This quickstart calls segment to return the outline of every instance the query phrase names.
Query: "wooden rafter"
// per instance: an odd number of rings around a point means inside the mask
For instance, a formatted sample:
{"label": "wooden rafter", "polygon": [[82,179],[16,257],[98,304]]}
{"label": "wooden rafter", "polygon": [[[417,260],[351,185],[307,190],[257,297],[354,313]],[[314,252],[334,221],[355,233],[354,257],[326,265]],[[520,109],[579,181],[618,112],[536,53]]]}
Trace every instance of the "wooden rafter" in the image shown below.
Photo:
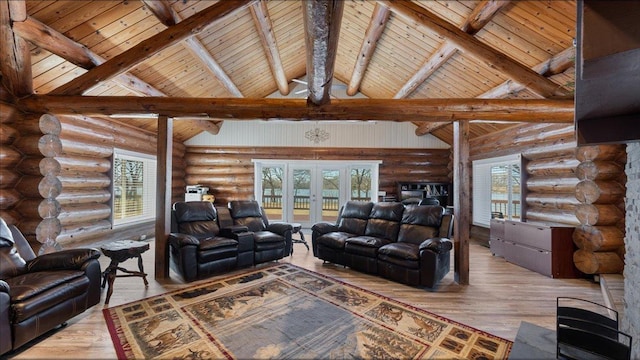
{"label": "wooden rafter", "polygon": [[4,85],[13,95],[18,97],[33,94],[33,88],[30,51],[26,41],[15,34],[12,28],[12,21],[23,18],[26,14],[25,2],[21,1],[9,2],[11,1],[0,1],[0,71],[2,74],[2,81]]}
{"label": "wooden rafter", "polygon": [[379,0],[390,7],[395,13],[415,22],[419,25],[437,33],[455,44],[461,50],[475,57],[484,62],[489,66],[496,68],[508,76],[544,97],[563,96],[567,94],[561,87],[550,80],[492,48],[422,7],[418,4],[408,1],[386,0]]}
{"label": "wooden rafter", "polygon": [[[571,67],[574,63],[575,47],[571,46],[552,57],[531,68],[536,72],[545,76],[551,76],[561,73]],[[510,94],[515,94],[525,89],[527,87],[510,80],[508,80],[478,96],[478,98],[485,99],[492,99],[503,98]],[[418,136],[422,136],[452,123],[449,121],[436,123],[421,124],[416,128],[415,133]]]}
{"label": "wooden rafter", "polygon": [[[23,22],[14,22],[13,25],[16,34],[28,41],[62,58],[83,68],[90,69],[105,62],[103,58],[84,46],[70,39],[47,25],[42,23],[31,17],[27,17]],[[115,82],[122,87],[136,94],[143,96],[167,96],[166,94],[133,75],[129,73],[123,73],[112,79]],[[189,121],[191,125],[201,130],[216,134],[219,132],[221,121],[209,121],[205,119],[181,119],[181,121]]]}
{"label": "wooden rafter", "polygon": [[280,57],[275,35],[273,31],[273,26],[268,12],[267,3],[265,0],[259,0],[251,5],[249,8],[255,25],[267,58],[276,83],[281,94],[286,96],[289,92],[289,85]]}
{"label": "wooden rafter", "polygon": [[168,27],[175,25],[179,21],[176,21],[176,15],[169,3],[165,0],[141,0],[150,10],[159,21]]}
{"label": "wooden rafter", "polygon": [[303,5],[303,19],[305,31],[307,80],[308,86],[308,102],[317,105],[322,105],[330,102],[330,93],[336,56],[340,28],[344,4],[343,0],[332,0],[328,1],[316,0],[306,0]]}
{"label": "wooden rafter", "polygon": [[429,122],[443,119],[458,120],[493,119],[504,121],[526,122],[573,123],[574,104],[572,99],[536,99],[532,100],[510,99],[468,99],[464,98],[444,99],[333,99],[330,103],[319,106],[307,103],[304,99],[287,99],[265,98],[258,99],[220,98],[203,98],[104,96],[75,96],[33,95],[18,101],[17,106],[34,111],[68,114],[102,115],[125,114],[154,113],[172,117],[193,117],[208,116],[213,118],[243,120],[259,119],[314,120],[364,120]]}
{"label": "wooden rafter", "polygon": [[349,96],[353,96],[358,92],[365,72],[374,53],[380,38],[385,28],[391,13],[387,7],[376,3],[372,16],[365,34],[365,36],[353,70],[350,82],[347,89],[347,93]]}
{"label": "wooden rafter", "polygon": [[[432,55],[414,75],[396,94],[393,98],[404,98],[408,96],[451,58],[457,52],[457,47],[448,40],[445,40],[438,50],[435,51]],[[484,0],[476,6],[463,25],[462,30],[473,36],[483,26],[489,22],[501,8],[507,5],[511,1],[504,1]]]}
{"label": "wooden rafter", "polygon": [[143,41],[113,58],[81,75],[51,92],[52,94],[65,95],[74,95],[82,93],[96,84],[109,79],[129,69],[170,46],[191,36],[198,34],[212,24],[230,14],[249,5],[250,0],[228,0],[218,2],[210,7],[157,34]]}

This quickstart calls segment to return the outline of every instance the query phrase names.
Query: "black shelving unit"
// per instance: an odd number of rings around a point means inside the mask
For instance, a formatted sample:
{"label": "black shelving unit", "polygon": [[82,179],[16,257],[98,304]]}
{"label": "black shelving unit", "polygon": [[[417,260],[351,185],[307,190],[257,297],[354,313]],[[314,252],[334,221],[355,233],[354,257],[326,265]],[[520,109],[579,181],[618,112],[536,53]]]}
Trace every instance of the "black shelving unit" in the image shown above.
{"label": "black shelving unit", "polygon": [[431,198],[437,198],[441,206],[453,206],[452,187],[452,183],[432,182],[398,182],[397,196],[399,201],[416,198],[416,199]]}

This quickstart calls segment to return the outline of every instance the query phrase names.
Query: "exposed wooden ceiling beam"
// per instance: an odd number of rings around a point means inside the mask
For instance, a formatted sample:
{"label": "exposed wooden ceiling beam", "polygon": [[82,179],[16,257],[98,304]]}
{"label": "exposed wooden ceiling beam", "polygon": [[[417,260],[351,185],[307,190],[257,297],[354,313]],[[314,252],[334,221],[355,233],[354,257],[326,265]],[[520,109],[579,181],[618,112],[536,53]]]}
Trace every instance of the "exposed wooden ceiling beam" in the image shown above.
{"label": "exposed wooden ceiling beam", "polygon": [[445,41],[436,52],[433,53],[422,66],[405,84],[394,96],[394,99],[400,99],[405,98],[409,95],[424,82],[445,63],[454,55],[457,49],[452,42]]}
{"label": "exposed wooden ceiling beam", "polygon": [[286,96],[289,92],[289,85],[280,57],[275,35],[273,31],[273,26],[268,12],[267,3],[265,0],[259,0],[251,5],[249,9],[251,13],[258,33],[276,83],[281,94]]}
{"label": "exposed wooden ceiling beam", "polygon": [[511,0],[482,0],[474,9],[468,17],[462,27],[462,31],[472,35],[474,35],[483,28],[486,24],[492,20],[496,13],[511,2]]}
{"label": "exposed wooden ceiling beam", "polygon": [[[575,55],[575,48],[571,46],[550,58],[533,67],[533,70],[545,76],[552,76],[562,72],[573,66]],[[510,80],[508,80],[478,96],[478,98],[488,99],[501,98],[508,96],[510,94],[515,94],[525,89],[525,86]],[[437,123],[421,124],[416,128],[415,132],[417,136],[425,135],[440,128],[452,123],[449,121]]]}
{"label": "exposed wooden ceiling beam", "polygon": [[303,19],[305,31],[307,81],[308,85],[308,102],[317,105],[327,104],[331,101],[330,95],[342,16],[345,1],[339,0],[324,1],[320,0],[305,0],[303,4]]}
{"label": "exposed wooden ceiling beam", "polygon": [[24,1],[0,1],[0,71],[2,74],[2,81],[7,90],[17,97],[33,94],[33,89],[31,59],[28,43],[14,32],[12,28],[12,17],[21,18],[26,14],[26,10]]}
{"label": "exposed wooden ceiling beam", "polygon": [[196,119],[192,119],[186,117],[182,118],[174,118],[174,125],[181,122],[188,121],[190,125],[197,129],[201,131],[206,131],[213,135],[217,135],[219,132],[222,125],[223,121],[219,120]]}
{"label": "exposed wooden ceiling beam", "polygon": [[376,3],[372,16],[365,34],[364,39],[353,70],[350,82],[347,89],[347,93],[349,96],[353,96],[358,92],[365,72],[374,53],[380,38],[385,28],[391,13],[387,7]]}
{"label": "exposed wooden ceiling beam", "polygon": [[352,120],[409,121],[419,122],[440,121],[444,118],[452,121],[461,120],[490,119],[505,121],[528,122],[573,123],[574,109],[573,99],[537,99],[531,100],[509,99],[467,99],[463,98],[447,99],[333,99],[331,103],[318,106],[301,99],[284,99],[266,98],[256,99],[222,98],[196,98],[80,96],[32,95],[16,102],[18,106],[25,110],[53,113],[95,115],[155,113],[172,117],[199,117],[205,115],[213,118],[242,120],[251,119],[318,120]]}
{"label": "exposed wooden ceiling beam", "polygon": [[[195,35],[185,40],[184,45],[192,54],[195,58],[201,62],[204,66],[221,84],[232,96],[239,97],[244,97],[244,96],[237,86],[224,70],[220,64],[215,60],[209,51]],[[176,23],[180,23],[183,19],[174,11],[172,11],[173,16]],[[162,0],[165,4],[167,0]],[[148,0],[155,2],[156,0]]]}
{"label": "exposed wooden ceiling beam", "polygon": [[177,22],[175,18],[175,13],[171,7],[171,5],[165,0],[141,0],[150,10],[161,23],[168,27],[175,25]]}
{"label": "exposed wooden ceiling beam", "polygon": [[[442,44],[439,49],[434,52],[417,72],[407,82],[396,94],[393,98],[404,98],[408,96],[451,58],[457,52],[457,48],[450,40],[445,40]],[[463,25],[462,30],[472,35],[479,31],[481,27],[490,21],[500,9],[508,4],[510,0],[499,1],[489,0],[483,0],[476,6]]]}
{"label": "exposed wooden ceiling beam", "polygon": [[564,96],[568,94],[559,85],[501,53],[495,50],[427,10],[416,3],[409,1],[387,0],[379,0],[390,7],[392,11],[442,36],[452,42],[461,50],[481,60],[491,67],[498,69],[514,80],[524,85],[533,91],[545,97]]}
{"label": "exposed wooden ceiling beam", "polygon": [[251,0],[229,0],[221,1],[173,26],[143,41],[113,58],[81,75],[51,92],[52,94],[65,95],[76,95],[82,93],[96,84],[109,79],[129,69],[170,46],[189,37],[199,33],[215,22],[236,11],[249,5]]}

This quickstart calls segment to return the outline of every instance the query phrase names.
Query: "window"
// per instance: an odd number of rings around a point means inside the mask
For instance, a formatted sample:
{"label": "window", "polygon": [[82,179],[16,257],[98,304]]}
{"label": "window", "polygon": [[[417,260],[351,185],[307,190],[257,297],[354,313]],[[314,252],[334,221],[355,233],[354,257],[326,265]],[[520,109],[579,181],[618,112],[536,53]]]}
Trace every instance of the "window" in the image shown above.
{"label": "window", "polygon": [[473,224],[488,227],[491,218],[520,219],[521,215],[521,156],[517,154],[502,157],[479,160],[473,162]]}
{"label": "window", "polygon": [[113,207],[112,209],[114,226],[131,223],[151,220],[155,219],[156,168],[156,160],[154,156],[147,155],[118,149],[114,149],[112,172],[113,186]]}

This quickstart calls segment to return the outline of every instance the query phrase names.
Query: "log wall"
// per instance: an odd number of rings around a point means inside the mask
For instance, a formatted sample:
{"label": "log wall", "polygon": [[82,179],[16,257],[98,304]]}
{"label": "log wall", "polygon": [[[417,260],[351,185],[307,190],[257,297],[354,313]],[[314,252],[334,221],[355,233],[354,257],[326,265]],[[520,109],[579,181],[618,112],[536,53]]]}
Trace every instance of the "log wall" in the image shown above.
{"label": "log wall", "polygon": [[396,194],[398,181],[415,182],[451,182],[451,172],[450,149],[418,149],[326,148],[291,147],[263,147],[259,148],[241,147],[214,147],[188,146],[185,153],[186,175],[186,184],[199,184],[210,188],[210,193],[214,195],[218,204],[225,204],[231,200],[249,199],[254,197],[254,165],[252,159],[318,160],[347,160],[351,159],[368,160],[382,160],[379,170],[379,191],[386,191],[388,195]]}
{"label": "log wall", "polygon": [[[111,167],[114,148],[156,155],[156,135],[126,124],[110,120],[77,116],[27,115],[5,110],[16,110],[3,103],[2,132],[0,152],[0,174],[2,181],[0,192],[0,208],[2,216],[8,222],[16,224],[27,237],[42,244],[40,252],[48,251],[49,246],[55,249],[81,241],[99,241],[105,238],[117,238],[120,232],[125,233],[126,229],[112,229],[112,192]],[[175,142],[173,153],[174,168],[172,194],[174,201],[182,198],[184,191],[184,144]],[[153,236],[154,225],[151,221],[147,226],[138,228],[138,236],[143,234]]]}
{"label": "log wall", "polygon": [[539,124],[518,126],[471,140],[471,156],[473,160],[520,153],[523,158],[524,199],[523,218],[527,220],[575,226],[574,241],[578,249],[574,255],[574,262],[579,270],[587,274],[616,273],[621,272],[623,267],[622,259],[624,219],[624,165],[626,160],[623,145],[605,145],[577,148],[574,127],[560,124],[547,125]]}

